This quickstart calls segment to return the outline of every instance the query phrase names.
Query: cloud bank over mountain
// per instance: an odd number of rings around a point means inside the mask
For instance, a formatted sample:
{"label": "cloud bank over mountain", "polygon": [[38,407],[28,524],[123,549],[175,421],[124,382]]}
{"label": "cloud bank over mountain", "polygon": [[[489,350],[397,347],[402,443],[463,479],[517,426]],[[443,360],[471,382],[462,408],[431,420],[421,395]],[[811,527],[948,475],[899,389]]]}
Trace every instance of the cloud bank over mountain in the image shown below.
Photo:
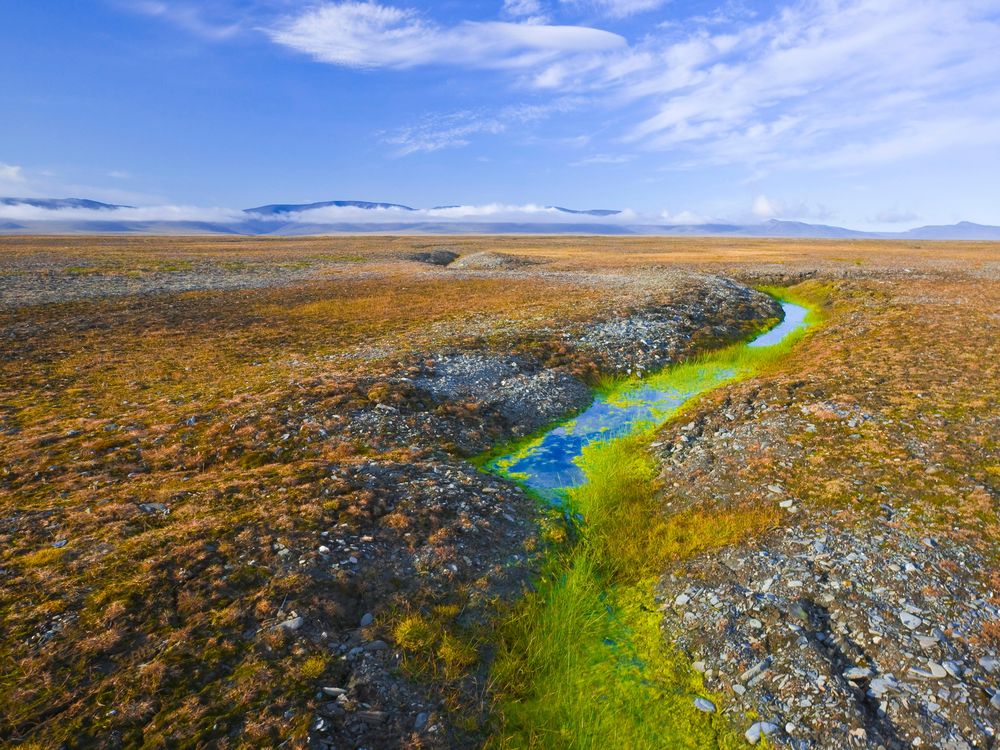
{"label": "cloud bank over mountain", "polygon": [[455,233],[484,234],[507,233],[640,234],[648,235],[867,238],[1000,240],[1000,228],[964,222],[954,225],[922,227],[900,232],[865,232],[824,224],[816,224],[772,218],[779,205],[759,195],[751,210],[758,219],[749,222],[710,220],[688,213],[647,215],[628,209],[581,209],[533,204],[513,205],[499,203],[418,208],[383,202],[335,201],[307,204],[270,204],[244,210],[164,205],[141,207],[107,204],[81,199],[34,199],[0,198],[0,233],[101,233],[291,235],[375,232],[441,234]]}

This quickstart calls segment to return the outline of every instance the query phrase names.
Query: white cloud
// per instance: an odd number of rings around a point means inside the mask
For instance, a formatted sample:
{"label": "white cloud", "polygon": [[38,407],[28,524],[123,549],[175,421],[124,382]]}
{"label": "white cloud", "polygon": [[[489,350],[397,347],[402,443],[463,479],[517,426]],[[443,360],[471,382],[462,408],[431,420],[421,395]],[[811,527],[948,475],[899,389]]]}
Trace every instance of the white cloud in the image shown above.
{"label": "white cloud", "polygon": [[204,9],[191,4],[158,0],[134,0],[122,3],[129,9],[141,14],[161,19],[193,34],[212,40],[226,40],[242,32],[246,29],[242,22],[231,22],[211,19],[207,17]]}
{"label": "white cloud", "polygon": [[[23,204],[9,205],[0,204],[0,220],[15,221],[88,222],[242,222],[250,220],[276,221],[308,224],[371,223],[381,224],[426,222],[443,223],[486,223],[505,222],[528,223],[569,223],[620,224],[635,223],[640,217],[629,209],[612,216],[596,216],[568,213],[546,205],[490,203],[482,205],[466,205],[410,210],[402,208],[383,208],[371,209],[349,206],[330,206],[274,216],[249,214],[237,209],[166,205],[126,208],[91,209],[70,207],[54,209]],[[646,223],[655,221],[657,217],[642,217]]]}
{"label": "white cloud", "polygon": [[572,162],[570,166],[616,165],[630,162],[635,158],[631,155],[597,154]]}
{"label": "white cloud", "polygon": [[3,163],[0,163],[0,182],[17,183],[22,183],[24,179],[22,167]]}
{"label": "white cloud", "polygon": [[513,126],[539,121],[558,113],[569,111],[580,104],[578,100],[565,98],[543,105],[513,105],[492,113],[468,111],[427,117],[420,122],[382,135],[383,141],[396,147],[395,156],[404,156],[421,152],[432,152],[447,148],[467,146],[473,135],[496,135],[506,132]]}
{"label": "white cloud", "polygon": [[756,196],[752,204],[750,213],[754,217],[762,220],[778,218],[786,219],[824,221],[833,218],[835,214],[827,207],[823,205],[812,206],[804,202],[797,202],[791,203],[761,195]]}
{"label": "white cloud", "polygon": [[562,5],[579,6],[589,6],[595,8],[598,12],[613,18],[622,18],[656,9],[666,4],[670,0],[561,0]]}
{"label": "white cloud", "polygon": [[770,199],[763,195],[758,195],[754,200],[751,211],[754,216],[761,219],[770,219],[779,216],[782,212],[782,207]]}
{"label": "white cloud", "polygon": [[412,210],[393,208],[366,209],[348,206],[342,207],[330,206],[284,215],[282,219],[298,223],[319,224],[344,223],[404,223],[411,224],[415,222],[454,223],[490,223],[503,222],[526,223],[633,223],[637,216],[634,212],[626,210],[612,216],[595,216],[567,213],[550,206],[535,204],[515,204],[492,203],[480,205],[464,205]]}
{"label": "white cloud", "polygon": [[725,34],[698,28],[681,40],[650,39],[623,55],[616,65],[604,64],[574,79],[562,80],[562,86],[613,88],[620,100],[654,109],[631,128],[626,140],[655,149],[691,153],[696,163],[836,168],[842,166],[917,157],[960,144],[967,133],[979,144],[1000,144],[1000,99],[995,92],[1000,70],[1000,56],[995,55],[995,40],[1000,37],[998,0],[945,3],[921,0],[806,0],[789,6],[774,17]]}
{"label": "white cloud", "polygon": [[709,223],[710,219],[696,212],[686,210],[675,213],[665,210],[659,216],[660,221],[664,223],[678,225],[693,225]]}
{"label": "white cloud", "polygon": [[541,24],[548,23],[549,17],[540,0],[504,0],[503,9],[503,14],[507,17],[516,19],[526,23],[530,23]]}
{"label": "white cloud", "polygon": [[496,68],[511,68],[533,66],[566,54],[599,52],[625,46],[625,40],[616,34],[585,27],[543,25],[535,23],[479,22],[466,21],[452,27],[442,27],[412,10],[370,2],[329,2],[311,8],[278,24],[268,32],[272,40],[326,63],[359,68],[403,68],[431,64]]}
{"label": "white cloud", "polygon": [[241,211],[230,209],[167,205],[130,208],[89,209],[85,208],[59,208],[53,209],[22,204],[6,205],[0,204],[0,219],[18,221],[90,221],[113,222],[150,222],[169,221],[192,222],[216,222],[239,221],[247,218]]}

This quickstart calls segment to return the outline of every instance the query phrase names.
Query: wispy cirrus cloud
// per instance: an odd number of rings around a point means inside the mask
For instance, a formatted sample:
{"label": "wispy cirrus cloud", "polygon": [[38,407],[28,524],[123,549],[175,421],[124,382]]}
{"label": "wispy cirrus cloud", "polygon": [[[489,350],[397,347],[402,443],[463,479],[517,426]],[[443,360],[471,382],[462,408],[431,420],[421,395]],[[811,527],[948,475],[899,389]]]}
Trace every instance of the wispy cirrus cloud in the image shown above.
{"label": "wispy cirrus cloud", "polygon": [[160,19],[200,37],[212,40],[220,40],[229,39],[249,29],[246,19],[230,20],[220,17],[213,17],[206,11],[205,7],[190,3],[161,0],[129,0],[122,3],[126,8],[134,12]]}
{"label": "wispy cirrus cloud", "polygon": [[487,68],[521,68],[535,66],[563,55],[598,52],[627,46],[623,37],[603,30],[576,26],[557,26],[527,23],[465,21],[451,26],[440,25],[414,10],[370,2],[327,2],[280,21],[266,32],[273,41],[326,63],[359,68],[408,68],[421,65],[440,65]]}
{"label": "wispy cirrus cloud", "polygon": [[414,124],[381,134],[382,140],[395,148],[394,154],[399,157],[417,153],[426,153],[468,145],[472,137],[479,135],[497,135],[508,132],[511,128],[543,120],[555,114],[568,112],[582,104],[580,99],[567,97],[545,104],[526,104],[509,106],[493,112],[479,111],[463,111],[441,115],[431,115]]}
{"label": "wispy cirrus cloud", "polygon": [[725,33],[709,33],[704,28],[669,43],[652,39],[626,53],[633,67],[619,60],[620,76],[607,64],[575,81],[580,87],[613,86],[620,98],[654,110],[624,133],[625,140],[658,150],[697,151],[701,161],[713,163],[778,163],[834,167],[849,162],[851,153],[884,160],[916,156],[951,146],[964,130],[981,142],[1000,143],[1000,129],[994,127],[1000,112],[995,82],[1000,78],[1000,57],[993,51],[1000,34],[1000,1],[984,0],[952,4],[914,0],[809,0],[788,6],[772,18]]}
{"label": "wispy cirrus cloud", "polygon": [[635,156],[628,154],[596,154],[571,162],[570,166],[616,165],[631,162]]}
{"label": "wispy cirrus cloud", "polygon": [[671,0],[560,0],[561,5],[579,8],[588,8],[593,9],[611,18],[623,18],[637,14],[655,10],[667,4]]}
{"label": "wispy cirrus cloud", "polygon": [[24,182],[23,168],[20,166],[8,164],[0,162],[0,184],[5,183],[20,183]]}

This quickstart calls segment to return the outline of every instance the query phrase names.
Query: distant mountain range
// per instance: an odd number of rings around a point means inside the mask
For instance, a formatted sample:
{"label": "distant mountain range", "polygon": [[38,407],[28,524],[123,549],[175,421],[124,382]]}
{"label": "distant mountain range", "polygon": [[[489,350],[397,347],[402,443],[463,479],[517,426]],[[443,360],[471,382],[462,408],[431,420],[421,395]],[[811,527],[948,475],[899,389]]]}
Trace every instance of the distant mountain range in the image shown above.
{"label": "distant mountain range", "polygon": [[[608,235],[758,237],[818,239],[981,240],[1000,241],[1000,227],[966,222],[950,225],[926,226],[899,232],[868,232],[827,225],[778,220],[755,224],[708,223],[704,224],[612,223],[583,221],[584,217],[609,219],[621,215],[622,211],[607,209],[578,210],[556,206],[546,207],[567,216],[565,221],[497,221],[427,217],[418,209],[395,203],[359,201],[332,201],[303,204],[269,204],[233,213],[232,218],[220,221],[170,221],[140,220],[128,216],[133,207],[75,198],[62,199],[0,198],[0,206],[25,206],[54,212],[51,218],[0,217],[0,234],[55,234],[118,233],[170,235],[205,234],[297,236],[323,234],[399,233],[432,234],[585,234]],[[308,213],[329,208],[391,211],[417,214],[410,220],[400,216],[386,216],[384,220],[326,220],[321,214],[312,220]],[[440,206],[435,210],[454,209],[461,206]]]}

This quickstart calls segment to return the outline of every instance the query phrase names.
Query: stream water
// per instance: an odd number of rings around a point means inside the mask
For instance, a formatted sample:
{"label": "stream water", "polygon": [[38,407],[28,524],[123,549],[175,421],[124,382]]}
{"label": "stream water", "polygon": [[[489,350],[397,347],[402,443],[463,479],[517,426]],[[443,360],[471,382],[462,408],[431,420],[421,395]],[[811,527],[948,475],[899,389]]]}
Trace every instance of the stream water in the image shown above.
{"label": "stream water", "polygon": [[[586,410],[511,453],[494,459],[487,464],[488,469],[521,482],[549,501],[559,502],[563,490],[580,485],[584,480],[584,474],[577,462],[586,446],[594,441],[611,439],[664,423],[685,403],[696,396],[743,374],[737,358],[731,366],[712,363],[689,365],[670,369],[627,384],[622,388],[607,395],[599,395]],[[781,345],[787,338],[806,327],[807,307],[782,301],[783,319],[777,325],[743,345],[750,351]]]}

